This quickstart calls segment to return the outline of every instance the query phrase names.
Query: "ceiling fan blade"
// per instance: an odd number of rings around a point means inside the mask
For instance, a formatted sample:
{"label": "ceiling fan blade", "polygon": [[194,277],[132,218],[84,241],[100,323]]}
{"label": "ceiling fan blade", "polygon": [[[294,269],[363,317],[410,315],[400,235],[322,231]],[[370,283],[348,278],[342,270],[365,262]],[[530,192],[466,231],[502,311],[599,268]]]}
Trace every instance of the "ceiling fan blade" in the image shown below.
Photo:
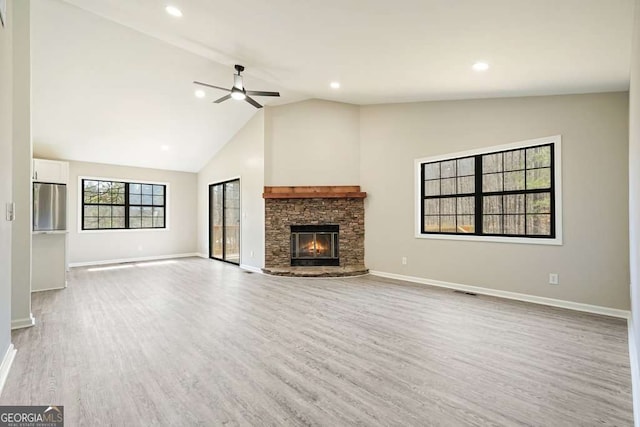
{"label": "ceiling fan blade", "polygon": [[259,96],[269,96],[278,97],[280,96],[279,92],[261,91],[251,91],[247,90],[246,93],[246,94],[250,95]]}
{"label": "ceiling fan blade", "polygon": [[258,108],[262,108],[262,105],[261,105],[249,96],[246,96],[245,101],[249,103],[255,107]]}
{"label": "ceiling fan blade", "polygon": [[212,88],[223,90],[228,92],[231,90],[226,88],[225,88],[200,82],[196,81],[195,81],[192,83],[199,85]]}
{"label": "ceiling fan blade", "polygon": [[212,102],[215,103],[220,103],[225,101],[231,98],[231,96],[232,95],[228,94]]}

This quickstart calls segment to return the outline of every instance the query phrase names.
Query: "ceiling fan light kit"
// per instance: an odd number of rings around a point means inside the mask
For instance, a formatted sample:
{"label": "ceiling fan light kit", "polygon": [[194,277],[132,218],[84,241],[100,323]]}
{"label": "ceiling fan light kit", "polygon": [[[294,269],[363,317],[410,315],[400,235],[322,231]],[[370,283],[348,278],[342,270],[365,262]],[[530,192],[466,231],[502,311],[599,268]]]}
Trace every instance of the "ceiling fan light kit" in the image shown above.
{"label": "ceiling fan light kit", "polygon": [[235,87],[233,87],[231,91],[231,97],[236,100],[244,100],[246,97],[246,93],[240,90]]}
{"label": "ceiling fan light kit", "polygon": [[263,106],[253,99],[250,95],[255,96],[265,96],[278,97],[280,96],[279,92],[259,91],[248,91],[244,88],[243,81],[241,74],[244,70],[244,66],[240,65],[235,65],[235,68],[238,74],[234,74],[234,83],[231,89],[229,89],[201,82],[195,81],[193,83],[198,85],[225,91],[230,93],[214,101],[214,103],[220,103],[232,98],[232,99],[241,101],[243,100],[254,106],[256,108],[262,108]]}

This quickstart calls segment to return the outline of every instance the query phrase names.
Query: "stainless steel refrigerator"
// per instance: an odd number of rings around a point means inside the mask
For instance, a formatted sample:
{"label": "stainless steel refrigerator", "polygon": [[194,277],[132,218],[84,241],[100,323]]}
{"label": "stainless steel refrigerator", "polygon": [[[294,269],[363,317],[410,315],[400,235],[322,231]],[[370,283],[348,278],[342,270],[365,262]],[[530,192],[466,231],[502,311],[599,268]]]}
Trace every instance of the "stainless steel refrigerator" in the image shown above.
{"label": "stainless steel refrigerator", "polygon": [[67,229],[66,209],[67,205],[67,189],[65,184],[40,183],[33,183],[33,231],[63,231]]}

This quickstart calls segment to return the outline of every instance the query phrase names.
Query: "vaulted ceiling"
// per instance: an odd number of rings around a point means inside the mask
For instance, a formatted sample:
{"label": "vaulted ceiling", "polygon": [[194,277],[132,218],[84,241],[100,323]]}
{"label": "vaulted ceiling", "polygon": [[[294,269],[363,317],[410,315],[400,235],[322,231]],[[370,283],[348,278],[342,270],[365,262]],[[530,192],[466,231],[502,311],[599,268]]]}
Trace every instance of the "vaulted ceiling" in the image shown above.
{"label": "vaulted ceiling", "polygon": [[[249,104],[229,101],[219,105],[209,102],[222,94],[212,89],[205,99],[194,98],[193,79],[230,87],[235,62],[247,66],[245,85],[254,90],[280,90],[282,100],[259,99],[266,104],[289,102],[312,97],[358,104],[627,90],[628,86],[633,10],[633,0],[397,0],[325,0],[317,3],[288,0],[254,0],[232,1],[210,0],[52,0],[32,2],[32,43],[34,144],[36,153],[63,158],[179,170],[196,171],[256,112]],[[164,11],[168,3],[180,8],[184,16],[175,19]],[[470,68],[477,60],[489,63],[489,70],[480,74]],[[329,88],[330,81],[340,81],[340,90]]]}

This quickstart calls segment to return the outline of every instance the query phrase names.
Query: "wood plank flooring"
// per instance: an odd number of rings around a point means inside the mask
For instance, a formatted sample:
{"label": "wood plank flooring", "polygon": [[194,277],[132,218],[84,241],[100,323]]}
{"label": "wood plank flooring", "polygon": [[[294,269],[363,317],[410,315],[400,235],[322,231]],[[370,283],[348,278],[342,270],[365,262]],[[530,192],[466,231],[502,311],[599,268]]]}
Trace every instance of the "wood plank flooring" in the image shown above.
{"label": "wood plank flooring", "polygon": [[371,276],[334,279],[285,278],[246,273],[234,266],[208,260],[194,258],[142,264],[127,264],[108,269],[75,269],[70,273],[68,289],[33,294],[33,308],[37,326],[13,332],[13,341],[18,350],[0,404],[64,404],[67,425],[254,426],[258,425],[369,426],[551,426],[632,425],[632,406],[626,323],[622,320],[482,296],[473,296]]}

